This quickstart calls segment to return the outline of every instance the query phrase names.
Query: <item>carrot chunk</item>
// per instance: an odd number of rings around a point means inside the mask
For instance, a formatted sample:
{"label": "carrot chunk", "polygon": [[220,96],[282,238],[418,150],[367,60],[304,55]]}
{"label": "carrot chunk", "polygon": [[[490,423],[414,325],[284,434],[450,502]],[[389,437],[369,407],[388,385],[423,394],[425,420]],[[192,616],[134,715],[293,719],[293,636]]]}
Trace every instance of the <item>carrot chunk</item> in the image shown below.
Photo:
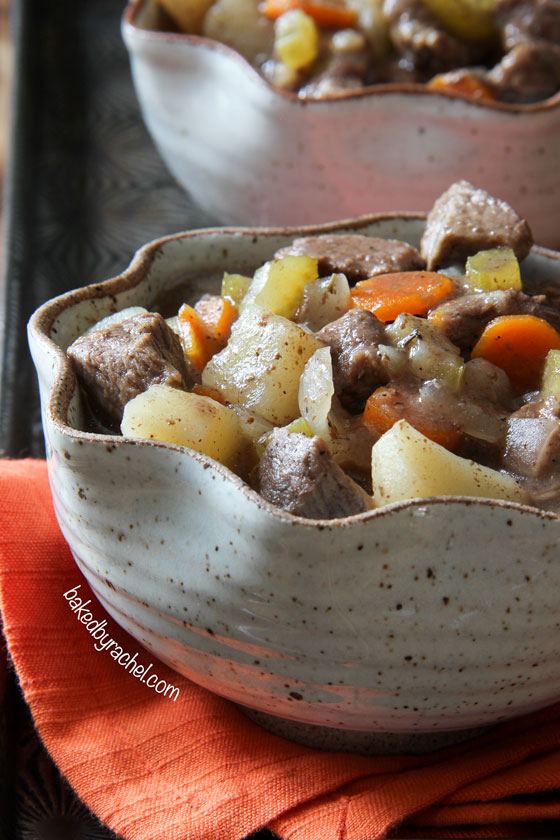
{"label": "carrot chunk", "polygon": [[187,304],[183,304],[178,313],[178,321],[181,332],[182,343],[184,352],[187,359],[200,374],[212,355],[212,349],[211,342],[206,330],[204,322],[201,317],[194,308]]}
{"label": "carrot chunk", "polygon": [[232,326],[238,315],[238,309],[228,298],[218,295],[205,295],[193,307],[187,304],[182,305],[178,314],[178,321],[181,333],[183,347],[186,357],[198,372],[202,371],[212,356],[225,347],[230,336]]}
{"label": "carrot chunk", "polygon": [[452,451],[456,449],[462,438],[461,430],[446,418],[436,416],[430,413],[422,411],[417,402],[405,391],[393,385],[377,388],[367,400],[362,417],[362,421],[366,428],[374,434],[380,436],[390,429],[397,421],[404,419],[420,432],[435,442]]}
{"label": "carrot chunk", "polygon": [[357,15],[356,11],[346,7],[344,3],[333,0],[264,0],[260,7],[263,14],[270,19],[275,20],[286,12],[295,9],[302,10],[322,28],[342,29],[352,27],[356,20]]}
{"label": "carrot chunk", "polygon": [[442,90],[469,97],[478,100],[495,100],[496,97],[490,87],[471,73],[466,72],[450,71],[452,72],[438,74],[428,81],[427,87],[432,90]]}
{"label": "carrot chunk", "polygon": [[209,337],[216,343],[218,349],[223,349],[230,336],[232,326],[238,315],[238,310],[234,303],[226,297],[219,295],[206,295],[195,304],[194,309],[202,319]]}
{"label": "carrot chunk", "polygon": [[353,305],[370,311],[384,322],[392,321],[403,312],[424,317],[428,311],[455,294],[455,283],[443,273],[425,271],[408,271],[380,275],[358,282],[351,291]]}
{"label": "carrot chunk", "polygon": [[560,334],[545,320],[529,314],[499,316],[488,323],[471,353],[472,358],[483,357],[505,371],[513,385],[520,391],[538,389],[547,353],[552,349],[560,349]]}

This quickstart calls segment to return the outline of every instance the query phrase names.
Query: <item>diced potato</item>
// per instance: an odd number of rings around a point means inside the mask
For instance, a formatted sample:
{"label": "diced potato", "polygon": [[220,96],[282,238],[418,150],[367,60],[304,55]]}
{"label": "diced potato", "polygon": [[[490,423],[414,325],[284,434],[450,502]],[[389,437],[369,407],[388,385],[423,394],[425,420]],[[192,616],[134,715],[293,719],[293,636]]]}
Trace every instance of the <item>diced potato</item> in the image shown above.
{"label": "diced potato", "polygon": [[473,291],[478,292],[513,289],[522,290],[522,284],[519,263],[511,248],[502,247],[481,251],[466,260],[466,280]]}
{"label": "diced potato", "polygon": [[483,42],[494,37],[496,30],[492,16],[497,0],[423,0],[424,4],[441,22],[448,31],[463,41],[472,42]]}
{"label": "diced potato", "polygon": [[546,397],[554,396],[560,400],[560,350],[551,349],[547,354],[543,371],[541,390],[542,395]]}
{"label": "diced potato", "polygon": [[187,33],[198,33],[200,32],[203,19],[207,11],[212,4],[213,0],[157,0],[161,6],[173,20],[180,30]]}
{"label": "diced potato", "polygon": [[387,333],[394,345],[398,348],[406,350],[408,354],[410,372],[423,380],[436,379],[443,381],[451,388],[458,389],[461,383],[464,370],[464,362],[460,354],[460,350],[436,327],[424,318],[402,312],[387,329]]}
{"label": "diced potato", "polygon": [[224,272],[221,287],[221,295],[230,299],[234,304],[238,305],[246,294],[253,278],[243,275]]}
{"label": "diced potato", "polygon": [[295,313],[301,302],[304,286],[318,277],[317,260],[304,255],[288,255],[288,256],[267,262],[256,271],[253,279],[242,302],[243,306],[249,303],[254,303],[277,314],[290,319],[294,317]]}
{"label": "diced potato", "polygon": [[372,449],[372,470],[373,496],[376,507],[407,499],[449,495],[500,499],[523,503],[528,501],[528,494],[512,477],[458,456],[421,434],[405,420],[400,420],[375,443]]}
{"label": "diced potato", "polygon": [[330,433],[328,420],[334,389],[332,368],[331,351],[329,347],[320,347],[311,357],[306,364],[301,377],[299,387],[298,401],[302,417],[307,421],[313,433],[327,440]]}
{"label": "diced potato", "polygon": [[322,345],[315,336],[289,320],[254,304],[245,306],[233,327],[227,346],[209,361],[202,374],[202,385],[218,388],[228,402],[243,405],[276,425],[285,425],[299,416],[298,393],[300,376],[308,359]]}
{"label": "diced potato", "polygon": [[246,445],[236,412],[208,397],[179,390],[166,385],[152,385],[148,390],[138,395],[126,404],[121,425],[122,434],[127,437],[157,440],[185,446],[205,454],[230,467],[234,466]]}
{"label": "diced potato", "polygon": [[202,26],[202,34],[210,38],[228,45],[236,50],[248,60],[252,61],[258,57],[272,54],[274,38],[274,24],[259,12],[259,0],[217,0],[211,6],[205,16]]}
{"label": "diced potato", "polygon": [[318,57],[320,46],[319,31],[313,19],[300,9],[293,9],[281,15],[275,22],[274,50],[276,57],[292,70],[299,70],[309,65]]}

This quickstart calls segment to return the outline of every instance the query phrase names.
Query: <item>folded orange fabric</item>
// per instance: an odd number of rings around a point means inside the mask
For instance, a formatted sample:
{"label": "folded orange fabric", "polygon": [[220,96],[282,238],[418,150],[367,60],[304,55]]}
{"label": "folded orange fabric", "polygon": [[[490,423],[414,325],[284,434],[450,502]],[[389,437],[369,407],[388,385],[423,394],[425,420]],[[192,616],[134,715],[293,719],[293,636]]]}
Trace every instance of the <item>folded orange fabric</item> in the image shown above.
{"label": "folded orange fabric", "polygon": [[[59,530],[52,507],[44,461],[4,459],[0,461],[0,605],[8,647],[38,731],[57,765],[81,798],[102,821],[126,840],[237,840],[265,825],[285,840],[369,840],[386,837],[497,837],[558,836],[560,813],[560,704],[496,727],[477,740],[427,756],[362,756],[326,753],[300,746],[268,733],[248,720],[236,706],[193,684],[156,661],[114,622],[95,598],[75,564]],[[138,665],[156,668],[159,676],[180,690],[177,699],[158,695],[107,654],[94,648],[95,640],[73,612],[66,594],[78,584],[91,600],[90,610],[125,651],[136,652]]]}

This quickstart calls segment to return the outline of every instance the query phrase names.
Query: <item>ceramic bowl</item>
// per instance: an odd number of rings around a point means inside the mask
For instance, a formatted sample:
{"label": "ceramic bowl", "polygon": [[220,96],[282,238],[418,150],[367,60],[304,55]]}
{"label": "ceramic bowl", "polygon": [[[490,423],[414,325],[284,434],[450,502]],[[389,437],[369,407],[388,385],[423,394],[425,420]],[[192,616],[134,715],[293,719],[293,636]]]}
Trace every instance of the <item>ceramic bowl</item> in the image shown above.
{"label": "ceramic bowl", "polygon": [[[80,333],[103,316],[134,304],[151,308],[164,299],[172,306],[217,285],[223,271],[251,272],[296,235],[346,231],[403,239],[417,246],[425,223],[421,215],[387,215],[301,229],[218,229],[175,234],[142,247],[122,275],[100,284],[79,289],[45,303],[29,321],[29,342],[39,379],[50,479],[57,518],[78,565],[106,610],[142,645],[181,674],[248,709],[260,721],[290,737],[317,744],[358,749],[423,748],[552,703],[560,697],[559,629],[560,625],[560,518],[514,503],[457,498],[435,498],[396,504],[348,518],[328,521],[304,520],[271,506],[226,468],[184,447],[86,433],[80,395],[64,350]],[[560,255],[535,246],[522,268],[560,284]]]}
{"label": "ceramic bowl", "polygon": [[220,223],[243,225],[294,225],[318,223],[370,213],[408,209],[426,212],[450,183],[463,178],[508,201],[530,223],[537,243],[560,248],[560,142],[560,96],[532,105],[483,104],[418,86],[387,85],[325,101],[306,101],[272,87],[241,55],[221,44],[202,37],[158,31],[156,0],[133,0],[125,10],[121,31],[130,56],[132,76],[145,123],[169,170],[200,205]]}

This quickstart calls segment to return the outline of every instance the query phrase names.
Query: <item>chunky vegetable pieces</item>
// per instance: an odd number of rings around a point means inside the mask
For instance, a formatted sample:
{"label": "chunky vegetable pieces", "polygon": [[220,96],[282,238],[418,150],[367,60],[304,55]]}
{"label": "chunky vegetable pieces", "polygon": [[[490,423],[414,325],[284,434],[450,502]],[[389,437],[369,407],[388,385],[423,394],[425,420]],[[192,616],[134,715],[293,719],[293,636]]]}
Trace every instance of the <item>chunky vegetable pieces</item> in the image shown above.
{"label": "chunky vegetable pieces", "polygon": [[557,0],[379,0],[187,0],[157,0],[168,16],[160,27],[208,36],[237,50],[277,87],[296,93],[302,98],[320,99],[338,96],[374,85],[397,83],[426,84],[430,89],[477,100],[528,103],[552,97],[560,88],[560,7]]}
{"label": "chunky vegetable pieces", "polygon": [[272,504],[298,516],[323,519],[355,515],[393,502],[442,495],[472,496],[531,504],[560,512],[560,311],[545,293],[550,280],[525,282],[522,261],[532,246],[530,229],[511,207],[463,181],[451,186],[430,211],[419,250],[408,243],[340,233],[300,239],[280,250],[251,276],[226,273],[219,294],[208,294],[164,316],[136,309],[122,311],[97,323],[67,349],[98,430],[186,446],[213,458],[238,474]]}

